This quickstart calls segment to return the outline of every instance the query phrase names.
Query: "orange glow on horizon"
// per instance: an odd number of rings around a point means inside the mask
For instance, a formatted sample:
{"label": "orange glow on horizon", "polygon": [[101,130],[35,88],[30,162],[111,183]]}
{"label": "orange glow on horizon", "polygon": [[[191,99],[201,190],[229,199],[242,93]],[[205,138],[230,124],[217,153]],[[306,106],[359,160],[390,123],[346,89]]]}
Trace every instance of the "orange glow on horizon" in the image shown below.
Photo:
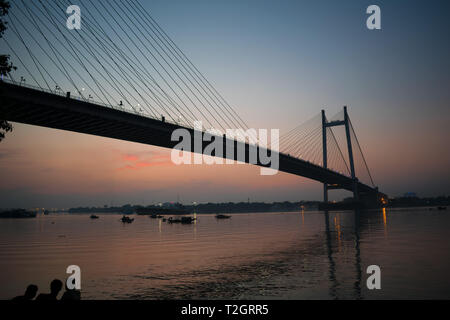
{"label": "orange glow on horizon", "polygon": [[[0,185],[0,190],[5,191],[25,188],[37,196],[77,195],[91,198],[103,194],[146,193],[152,201],[163,201],[168,198],[163,194],[169,194],[172,200],[176,196],[176,192],[180,192],[182,196],[191,193],[187,199],[206,201],[210,198],[203,194],[217,194],[217,198],[242,200],[250,197],[255,200],[259,192],[267,194],[280,193],[280,201],[287,199],[282,195],[292,192],[298,193],[298,200],[311,198],[308,196],[302,196],[302,190],[320,188],[320,184],[308,179],[280,172],[273,176],[261,176],[259,166],[237,163],[230,165],[175,165],[170,158],[171,150],[157,147],[51,129],[15,124],[15,130],[1,144],[3,157],[0,162],[0,171],[8,184]],[[30,141],[30,136],[40,136],[39,140]],[[234,194],[233,198],[228,198],[227,194]]]}

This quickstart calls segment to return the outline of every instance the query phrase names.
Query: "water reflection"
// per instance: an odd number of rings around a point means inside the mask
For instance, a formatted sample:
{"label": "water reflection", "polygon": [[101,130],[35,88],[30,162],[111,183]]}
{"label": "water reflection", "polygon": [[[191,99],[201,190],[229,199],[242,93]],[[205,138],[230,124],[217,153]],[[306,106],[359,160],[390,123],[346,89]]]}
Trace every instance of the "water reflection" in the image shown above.
{"label": "water reflection", "polygon": [[[406,293],[413,298],[450,298],[450,276],[446,273],[450,266],[450,245],[447,239],[450,217],[442,212],[423,210],[388,211],[384,210],[353,212],[318,212],[302,210],[296,213],[273,213],[235,214],[230,220],[219,221],[212,215],[197,215],[198,222],[191,225],[168,225],[160,220],[137,215],[134,224],[124,225],[118,221],[118,216],[104,215],[97,221],[91,221],[87,215],[59,215],[40,217],[33,220],[0,220],[0,298],[9,298],[20,294],[30,282],[45,288],[53,278],[64,278],[67,265],[76,264],[82,268],[82,298],[112,299],[288,299],[351,299],[404,298]],[[365,284],[367,265],[378,264],[382,270],[382,291],[368,291]],[[389,221],[389,238],[386,232]]]}
{"label": "water reflection", "polygon": [[[363,217],[364,221],[363,227],[367,227],[370,229],[376,227],[377,220],[372,218],[377,215],[379,211],[368,211],[354,210],[356,211],[339,212],[331,213],[325,210],[323,213],[325,220],[325,241],[327,248],[327,256],[329,264],[329,295],[334,299],[339,299],[338,290],[341,286],[336,276],[337,268],[334,256],[333,248],[337,249],[336,254],[340,253],[344,246],[343,233],[343,228],[340,216],[345,215],[348,219],[349,215],[353,218],[352,229],[347,228],[346,232],[351,233],[346,237],[350,236],[353,240],[353,247],[346,245],[345,250],[351,249],[354,251],[353,256],[353,268],[354,272],[353,291],[353,299],[362,299],[362,282],[363,270],[361,258],[360,229],[362,225],[361,221],[361,217]],[[334,231],[336,234],[336,245],[333,247],[330,223],[330,214],[334,215]],[[384,231],[386,231],[387,227],[386,210],[384,207],[382,211]],[[387,231],[384,235],[387,236]]]}
{"label": "water reflection", "polygon": [[355,293],[355,297],[356,299],[360,299],[362,298],[361,293],[361,281],[362,277],[361,262],[360,239],[360,234],[359,230],[360,222],[360,214],[361,214],[359,210],[354,211],[354,228],[355,250],[355,264],[356,276],[356,280],[354,284]]}
{"label": "water reflection", "polygon": [[387,217],[386,208],[383,207],[382,210],[383,221],[384,231],[385,238],[387,238],[388,233],[387,230]]}
{"label": "water reflection", "polygon": [[334,263],[333,255],[333,251],[331,242],[331,238],[329,222],[329,213],[328,211],[324,211],[325,223],[325,230],[327,250],[327,255],[329,263],[329,279],[330,285],[329,294],[333,299],[337,299],[337,293],[336,293],[338,285],[335,272],[336,272],[335,261]]}
{"label": "water reflection", "polygon": [[[353,287],[354,289],[354,299],[361,299],[361,284],[362,274],[361,263],[360,240],[359,230],[360,218],[360,212],[356,211],[354,212],[348,212],[344,213],[354,217],[353,229],[354,245],[354,261],[355,279]],[[329,218],[330,213],[327,211],[324,212],[325,222],[325,228],[327,249],[327,253],[329,264],[330,294],[333,299],[338,299],[337,290],[339,284],[336,278],[336,264],[333,258],[333,247],[331,241],[332,238],[330,233]],[[341,226],[340,213],[335,213],[334,220],[338,252],[340,252],[342,247],[341,234]]]}

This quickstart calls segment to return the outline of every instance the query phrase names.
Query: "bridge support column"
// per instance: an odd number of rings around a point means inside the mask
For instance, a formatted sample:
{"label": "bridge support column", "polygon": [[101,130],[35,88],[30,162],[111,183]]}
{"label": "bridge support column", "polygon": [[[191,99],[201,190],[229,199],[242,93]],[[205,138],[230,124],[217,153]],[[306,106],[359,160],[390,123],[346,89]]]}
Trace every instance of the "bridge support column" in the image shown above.
{"label": "bridge support column", "polygon": [[[351,129],[351,125],[346,106],[344,106],[344,120],[339,120],[327,122],[325,112],[326,111],[322,110],[322,117],[323,153],[323,167],[327,169],[327,128],[337,126],[344,126],[345,128],[347,145],[349,160],[351,177],[352,181],[352,185],[354,200],[359,200],[358,183],[358,179],[356,178],[354,162],[352,145],[350,127]],[[335,186],[331,186],[324,182],[324,202],[328,202],[328,190],[338,188]]]}
{"label": "bridge support column", "polygon": [[347,110],[347,106],[344,106],[344,122],[346,134],[347,143],[349,159],[350,165],[351,177],[353,181],[353,187],[354,199],[358,201],[358,191],[357,189],[358,181],[355,174],[354,160],[353,155],[352,145],[350,131],[350,124]]}
{"label": "bridge support column", "polygon": [[[322,110],[322,131],[323,139],[322,143],[323,147],[323,167],[327,169],[327,128],[326,123],[327,123],[325,114],[325,110]],[[328,203],[328,187],[327,183],[324,183],[323,186],[324,195],[323,199],[324,203]]]}

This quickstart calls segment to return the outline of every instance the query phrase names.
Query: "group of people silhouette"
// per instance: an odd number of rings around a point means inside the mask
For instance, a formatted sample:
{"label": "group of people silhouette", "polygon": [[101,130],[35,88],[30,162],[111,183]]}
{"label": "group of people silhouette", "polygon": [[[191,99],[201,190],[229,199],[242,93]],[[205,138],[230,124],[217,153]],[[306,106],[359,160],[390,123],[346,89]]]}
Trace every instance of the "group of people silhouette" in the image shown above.
{"label": "group of people silhouette", "polygon": [[[63,284],[61,280],[56,279],[51,282],[50,287],[50,293],[42,293],[37,296],[38,289],[38,285],[30,284],[27,288],[23,296],[18,296],[12,299],[14,301],[31,301],[36,297],[35,301],[56,301],[59,293],[62,289]],[[65,288],[66,290],[62,296],[60,300],[66,300],[64,301],[75,300],[81,300],[81,294],[79,290],[73,289],[69,289],[66,284]]]}

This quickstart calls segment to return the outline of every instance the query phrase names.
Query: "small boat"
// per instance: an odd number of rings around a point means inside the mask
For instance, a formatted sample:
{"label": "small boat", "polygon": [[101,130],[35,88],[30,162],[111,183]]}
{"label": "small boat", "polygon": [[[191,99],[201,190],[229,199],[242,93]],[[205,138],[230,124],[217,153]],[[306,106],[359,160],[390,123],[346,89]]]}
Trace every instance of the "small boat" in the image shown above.
{"label": "small boat", "polygon": [[447,210],[447,207],[443,206],[440,206],[436,208],[439,210]]}
{"label": "small boat", "polygon": [[164,217],[161,215],[151,214],[153,215],[149,215],[149,218],[156,219],[158,218],[159,219]]}
{"label": "small boat", "polygon": [[99,219],[99,216],[93,214],[93,215],[90,216],[90,219]]}
{"label": "small boat", "polygon": [[184,224],[191,224],[197,219],[190,217],[182,217],[181,219],[181,223]]}
{"label": "small boat", "polygon": [[126,223],[132,223],[134,220],[134,218],[130,218],[126,216],[124,216],[121,218],[121,222]]}
{"label": "small boat", "polygon": [[214,217],[217,219],[228,219],[232,217],[228,215],[227,215],[219,214]]}
{"label": "small boat", "polygon": [[0,212],[0,218],[35,218],[36,216],[36,212],[26,211],[28,210],[22,209],[16,209],[12,210]]}
{"label": "small boat", "polygon": [[171,224],[174,223],[181,223],[181,219],[174,219],[171,217],[169,217],[167,221],[169,221],[167,222]]}

